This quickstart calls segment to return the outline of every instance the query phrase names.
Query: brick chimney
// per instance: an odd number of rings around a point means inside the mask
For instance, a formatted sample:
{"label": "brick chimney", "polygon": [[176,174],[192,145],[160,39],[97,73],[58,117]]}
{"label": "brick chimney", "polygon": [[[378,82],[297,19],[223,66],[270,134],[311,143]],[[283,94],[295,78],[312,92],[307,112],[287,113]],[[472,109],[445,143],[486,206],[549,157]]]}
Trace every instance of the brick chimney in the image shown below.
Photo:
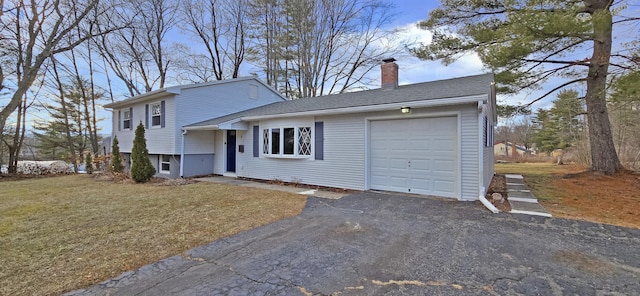
{"label": "brick chimney", "polygon": [[381,89],[395,89],[398,85],[398,65],[394,62],[397,61],[393,58],[388,58],[383,60],[384,63],[381,66]]}

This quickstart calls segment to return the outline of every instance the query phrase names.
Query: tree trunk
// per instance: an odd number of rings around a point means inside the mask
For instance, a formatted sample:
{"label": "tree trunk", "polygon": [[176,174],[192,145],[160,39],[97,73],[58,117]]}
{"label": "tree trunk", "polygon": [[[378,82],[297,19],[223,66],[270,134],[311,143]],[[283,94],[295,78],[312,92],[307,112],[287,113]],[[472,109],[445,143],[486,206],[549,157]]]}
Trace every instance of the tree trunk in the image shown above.
{"label": "tree trunk", "polygon": [[62,110],[64,117],[66,138],[67,142],[67,146],[71,155],[70,154],[70,159],[73,164],[74,172],[78,174],[78,166],[76,160],[76,156],[73,141],[71,135],[69,122],[69,118],[66,106],[64,88],[60,79],[57,69],[57,63],[55,59],[51,59],[52,63],[52,66],[60,97]]}
{"label": "tree trunk", "polygon": [[586,101],[592,164],[591,170],[602,172],[608,175],[614,174],[622,168],[614,146],[606,102],[606,84],[612,44],[612,16],[609,10],[610,0],[587,0],[585,4],[593,19],[593,55],[590,60],[587,84]]}

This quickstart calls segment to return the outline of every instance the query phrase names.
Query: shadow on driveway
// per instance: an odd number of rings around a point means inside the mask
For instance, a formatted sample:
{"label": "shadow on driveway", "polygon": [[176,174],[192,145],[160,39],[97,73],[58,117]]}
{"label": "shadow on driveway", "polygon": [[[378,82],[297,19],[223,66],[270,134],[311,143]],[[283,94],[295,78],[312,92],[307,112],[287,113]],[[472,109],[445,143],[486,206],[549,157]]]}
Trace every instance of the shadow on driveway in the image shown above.
{"label": "shadow on driveway", "polygon": [[473,203],[373,193],[367,192],[331,200],[310,197],[302,214],[191,250],[182,255],[171,257],[69,295],[310,295],[339,293],[343,295],[393,295],[402,294],[449,295],[454,294],[477,295],[513,294],[534,295],[558,295],[569,294],[586,295],[618,293],[630,295],[640,292],[640,230],[570,220],[506,214],[490,214],[478,203]]}

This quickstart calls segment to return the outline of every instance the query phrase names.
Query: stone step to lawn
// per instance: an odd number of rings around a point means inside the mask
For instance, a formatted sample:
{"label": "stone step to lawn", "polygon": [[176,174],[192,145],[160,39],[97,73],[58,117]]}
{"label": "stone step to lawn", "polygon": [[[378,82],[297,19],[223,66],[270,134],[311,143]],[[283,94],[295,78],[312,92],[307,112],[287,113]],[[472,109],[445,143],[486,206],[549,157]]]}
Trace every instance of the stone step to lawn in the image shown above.
{"label": "stone step to lawn", "polygon": [[549,217],[553,216],[543,207],[539,204],[537,199],[531,192],[528,187],[524,182],[524,179],[521,175],[505,174],[507,186],[508,199],[512,209],[509,213],[518,214],[522,214]]}

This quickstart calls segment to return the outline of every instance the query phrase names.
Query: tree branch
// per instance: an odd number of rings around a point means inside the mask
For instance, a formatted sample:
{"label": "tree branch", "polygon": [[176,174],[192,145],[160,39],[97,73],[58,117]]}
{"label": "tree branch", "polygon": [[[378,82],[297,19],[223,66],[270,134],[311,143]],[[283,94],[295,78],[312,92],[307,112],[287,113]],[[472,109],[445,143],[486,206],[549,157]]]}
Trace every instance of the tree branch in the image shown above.
{"label": "tree branch", "polygon": [[575,65],[588,66],[591,64],[590,63],[583,61],[585,60],[579,61],[568,61],[554,60],[550,60],[542,59],[544,60],[532,59],[520,59],[525,62],[538,63],[547,63],[556,64]]}
{"label": "tree branch", "polygon": [[580,78],[582,79],[576,79],[562,84],[549,91],[543,95],[528,103],[519,107],[520,109],[524,109],[529,107],[533,104],[539,101],[548,96],[554,92],[567,86],[575,83],[582,82],[586,81],[588,79],[584,78]]}

